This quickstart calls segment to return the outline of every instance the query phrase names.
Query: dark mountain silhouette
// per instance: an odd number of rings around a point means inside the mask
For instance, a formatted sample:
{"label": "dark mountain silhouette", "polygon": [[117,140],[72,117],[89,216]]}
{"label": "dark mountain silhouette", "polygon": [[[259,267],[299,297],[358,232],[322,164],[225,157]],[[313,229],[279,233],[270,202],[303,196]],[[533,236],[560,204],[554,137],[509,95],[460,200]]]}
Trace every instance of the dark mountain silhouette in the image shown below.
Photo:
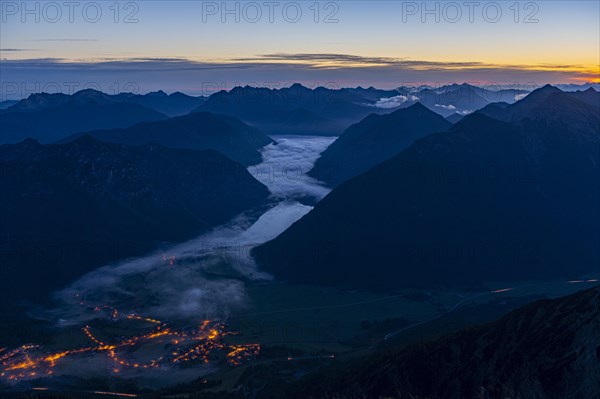
{"label": "dark mountain silhouette", "polygon": [[[534,91],[526,97],[519,101],[511,105],[503,103],[493,103],[480,110],[481,113],[498,119],[513,122],[518,122],[525,118],[536,119],[550,117],[556,119],[565,117],[574,122],[579,118],[590,121],[594,122],[594,115],[600,107],[600,93],[591,88],[585,91],[569,92],[564,92],[553,86],[547,85]],[[571,115],[574,111],[578,115]],[[586,116],[584,114],[593,114]]]}
{"label": "dark mountain silhouette", "polygon": [[321,156],[315,164],[309,175],[334,186],[365,172],[372,167],[396,155],[409,146],[416,140],[435,132],[440,132],[446,130],[452,125],[442,117],[419,103],[388,114],[382,115],[372,114],[358,123],[348,128]]}
{"label": "dark mountain silhouette", "polygon": [[[274,240],[255,248],[253,253],[261,266],[279,278],[297,282],[386,289],[408,286],[462,285],[494,280],[499,281],[550,278],[598,269],[598,242],[600,238],[599,214],[600,114],[591,107],[563,93],[555,93],[533,107],[527,117],[514,123],[501,122],[477,112],[468,116],[444,133],[434,134],[419,140],[400,154],[336,188],[309,213]],[[506,108],[508,115],[514,115],[509,108],[523,106],[518,104]]]}
{"label": "dark mountain silhouette", "polygon": [[[456,112],[472,112],[496,101],[514,102],[517,96],[527,92],[520,90],[492,90],[465,84],[444,86],[440,88],[420,88],[416,90],[402,87],[394,90],[384,90],[373,88],[354,88],[332,89],[321,87],[310,89],[297,83],[288,88],[274,89],[250,87],[236,87],[229,92],[223,91],[213,94],[197,110],[233,115],[247,123],[259,127],[269,134],[304,134],[339,135],[350,125],[357,122],[372,113],[384,113],[420,102],[443,116],[448,116]],[[295,119],[288,116],[291,111],[304,117]]]}
{"label": "dark mountain silhouette", "polygon": [[416,94],[420,102],[445,117],[459,111],[465,112],[466,111],[471,112],[486,106],[490,101],[485,98],[475,87],[465,84],[443,91],[432,89],[425,89]]}
{"label": "dark mountain silhouette", "polygon": [[575,91],[586,90],[590,88],[592,88],[596,90],[596,91],[600,91],[600,83],[584,82],[586,83],[576,84],[561,84],[555,85],[559,88],[564,91]]}
{"label": "dark mountain silhouette", "polygon": [[583,140],[594,139],[600,134],[600,126],[598,122],[600,113],[600,94],[592,89],[585,92],[564,92],[553,86],[547,85],[534,91],[528,96],[512,105],[491,104],[478,112],[500,120],[521,124],[532,128],[543,129],[551,124],[558,128],[562,127],[573,134],[583,136]]}
{"label": "dark mountain silhouette", "polygon": [[463,83],[444,86],[439,88],[426,88],[415,93],[413,93],[418,99],[422,103],[445,117],[449,116],[456,112],[471,112],[480,109],[493,102],[501,102],[514,103],[519,95],[527,94],[526,91],[513,89],[491,90],[484,87],[479,87]]}
{"label": "dark mountain silhouette", "polygon": [[310,89],[299,84],[295,84],[288,88],[274,89],[250,87],[236,87],[229,91],[221,91],[212,95],[196,110],[232,115],[251,125],[258,127],[268,134],[293,134],[338,135],[350,124],[356,122],[376,110],[373,105],[379,96],[386,95],[391,96],[399,93],[371,88],[367,89],[358,88],[354,89],[332,89],[321,87]]}
{"label": "dark mountain silhouette", "polygon": [[241,163],[248,165],[260,163],[262,159],[258,149],[274,141],[257,129],[249,126],[234,117],[203,112],[198,112],[161,121],[145,122],[123,129],[118,129],[84,132],[65,138],[65,142],[84,135],[90,135],[102,141],[119,143],[131,145],[140,145],[150,143],[155,143],[174,148],[202,149],[211,149],[216,150]]}
{"label": "dark mountain silhouette", "polygon": [[167,119],[166,115],[134,103],[116,101],[106,94],[93,90],[83,90],[71,96],[62,94],[34,94],[7,109],[0,111],[0,143],[17,143],[26,138],[34,138],[43,143],[53,142],[74,133],[84,131],[125,127],[144,121],[153,121]]}
{"label": "dark mountain silhouette", "polygon": [[543,87],[535,90],[527,96],[514,104],[506,106],[500,105],[492,109],[497,113],[493,114],[489,114],[485,108],[480,112],[495,118],[511,122],[518,121],[526,117],[531,117],[531,113],[542,103],[554,94],[565,94],[559,89],[550,85],[546,85]]}
{"label": "dark mountain silhouette", "polygon": [[128,93],[121,93],[115,96],[115,100],[123,102],[132,102],[157,111],[172,117],[188,114],[202,104],[207,99],[204,97],[199,97],[189,96],[180,92],[176,92],[168,95],[161,90],[143,95]]}
{"label": "dark mountain silhouette", "polygon": [[448,121],[453,124],[455,124],[461,120],[465,115],[463,115],[458,113],[454,113],[444,118]]}
{"label": "dark mountain silhouette", "polygon": [[584,102],[589,105],[595,106],[596,107],[600,107],[600,92],[595,90],[595,89],[591,87],[584,91],[579,91],[567,93],[580,101]]}
{"label": "dark mountain silhouette", "polygon": [[19,101],[13,100],[8,100],[4,101],[1,101],[0,104],[0,110],[6,109],[16,104]]}
{"label": "dark mountain silhouette", "polygon": [[479,110],[479,113],[489,116],[495,119],[499,119],[499,120],[503,119],[503,115],[504,109],[510,106],[511,104],[504,102],[498,102],[494,103],[491,103]]}
{"label": "dark mountain silhouette", "polygon": [[496,322],[467,330],[445,338],[403,349],[366,357],[340,370],[329,370],[302,379],[298,382],[259,396],[266,399],[273,397],[322,399],[329,398],[349,399],[370,398],[479,398],[502,399],[507,398],[552,399],[572,398],[583,399],[600,397],[600,295],[600,287],[591,289],[558,299],[538,301],[511,312]]}
{"label": "dark mountain silhouette", "polygon": [[106,262],[144,253],[156,247],[161,242],[180,242],[208,228],[225,222],[240,212],[262,204],[269,194],[267,188],[253,178],[242,165],[217,152],[167,148],[156,144],[135,147],[101,142],[89,137],[83,137],[69,143],[57,145],[42,145],[31,139],[17,144],[0,146],[0,193],[2,227],[1,246],[3,267],[1,281],[11,283],[2,290],[2,298],[22,299],[29,296],[42,295],[67,283],[72,279]]}
{"label": "dark mountain silhouette", "polygon": [[143,95],[131,93],[121,93],[114,95],[107,94],[93,89],[85,89],[70,95],[59,93],[38,93],[30,95],[28,98],[15,103],[10,111],[37,111],[67,104],[84,104],[93,103],[101,105],[105,105],[117,103],[126,103],[137,104],[147,108],[172,117],[187,114],[197,107],[205,101],[205,97],[195,97],[176,92],[169,95],[162,91],[152,92]]}
{"label": "dark mountain silhouette", "polygon": [[386,98],[395,96],[399,94],[399,90],[388,90],[373,88],[375,87],[371,86],[367,88],[358,87],[356,88],[349,88],[343,89],[348,92],[359,96],[365,99],[372,101],[377,101],[382,98]]}

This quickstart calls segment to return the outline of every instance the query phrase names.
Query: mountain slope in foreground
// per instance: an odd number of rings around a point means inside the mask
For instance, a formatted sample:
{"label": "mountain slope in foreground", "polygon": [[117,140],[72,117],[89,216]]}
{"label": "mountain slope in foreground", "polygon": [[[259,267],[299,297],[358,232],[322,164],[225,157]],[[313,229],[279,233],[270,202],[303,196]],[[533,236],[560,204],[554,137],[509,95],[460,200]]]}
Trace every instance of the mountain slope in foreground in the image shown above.
{"label": "mountain slope in foreground", "polygon": [[495,322],[458,333],[449,337],[409,348],[366,358],[345,369],[309,377],[286,389],[287,398],[338,399],[383,398],[474,398],[497,399],[515,398],[532,399],[588,399],[600,397],[600,286],[562,298],[537,301],[512,312]]}

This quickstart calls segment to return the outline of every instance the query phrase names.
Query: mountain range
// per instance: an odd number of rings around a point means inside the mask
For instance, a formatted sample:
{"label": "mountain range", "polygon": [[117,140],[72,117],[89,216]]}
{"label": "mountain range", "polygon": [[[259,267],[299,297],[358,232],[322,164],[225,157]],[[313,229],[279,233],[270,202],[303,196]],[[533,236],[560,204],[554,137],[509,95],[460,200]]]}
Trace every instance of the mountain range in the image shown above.
{"label": "mountain range", "polygon": [[109,95],[93,89],[86,89],[70,95],[58,93],[54,94],[36,93],[4,109],[0,109],[0,143],[16,143],[30,137],[44,143],[54,142],[74,133],[102,129],[123,128],[145,121],[153,121],[166,119],[170,116],[186,114],[204,101],[204,97],[193,97],[178,93],[167,95],[163,92],[155,92],[144,95],[137,95],[130,93],[123,93],[116,95]]}
{"label": "mountain range", "polygon": [[556,88],[543,87],[513,105],[500,106],[502,120],[489,117],[484,110],[465,117],[446,132],[432,134],[419,140],[397,155],[337,187],[310,212],[273,240],[254,249],[253,253],[260,266],[278,278],[292,282],[391,290],[402,287],[471,286],[490,281],[525,280],[531,278],[554,278],[596,270],[599,262],[598,243],[600,239],[599,187],[600,141],[600,109]]}
{"label": "mountain range", "polygon": [[449,116],[455,113],[463,115],[473,112],[493,102],[501,102],[514,103],[521,97],[527,95],[528,91],[517,89],[500,89],[494,90],[484,87],[475,86],[464,83],[448,85],[437,88],[425,88],[416,92],[411,90],[408,105],[412,102],[419,102],[445,117]]}
{"label": "mountain range", "polygon": [[494,90],[472,86],[467,84],[445,86],[435,89],[426,87],[417,89],[402,87],[392,90],[384,90],[373,88],[350,88],[334,89],[323,87],[311,89],[299,84],[295,84],[287,88],[276,89],[249,87],[236,87],[229,91],[223,91],[213,94],[197,110],[233,115],[247,123],[259,127],[268,134],[292,134],[339,135],[350,125],[373,113],[385,113],[420,102],[441,115],[446,117],[458,111],[463,115],[483,107],[492,102],[503,100],[512,103],[528,92],[514,89]]}
{"label": "mountain range", "polygon": [[109,101],[104,101],[104,93],[92,91],[82,91],[70,96],[62,94],[35,94],[4,110],[0,110],[0,143],[17,143],[27,138],[32,138],[44,143],[50,143],[77,132],[99,129],[106,129],[130,126],[140,122],[167,119],[166,115],[134,103],[121,103]]}
{"label": "mountain range", "polygon": [[204,111],[232,115],[251,125],[256,126],[270,135],[279,134],[339,135],[345,127],[374,111],[370,104],[374,103],[373,97],[395,95],[395,91],[385,91],[373,88],[361,90],[353,89],[332,89],[321,87],[310,89],[299,84],[295,84],[288,88],[276,89],[249,87],[236,87],[229,91],[221,91],[210,96],[196,111]]}
{"label": "mountain range", "polygon": [[27,138],[33,138],[43,143],[54,142],[76,133],[129,127],[140,122],[154,121],[186,115],[191,112],[207,112],[233,116],[271,135],[339,135],[350,125],[373,113],[387,113],[420,102],[445,117],[454,114],[464,115],[499,100],[511,103],[527,92],[520,90],[492,90],[467,84],[415,89],[402,87],[390,90],[372,88],[334,88],[318,87],[313,90],[297,83],[289,87],[278,89],[250,87],[236,87],[229,91],[220,91],[208,97],[193,97],[178,92],[168,95],[162,91],[153,92],[143,95],[124,93],[112,95],[91,89],[81,90],[71,95],[63,94],[37,93],[17,102],[3,102],[0,108],[0,143],[16,143]]}
{"label": "mountain range", "polygon": [[111,97],[118,102],[129,102],[137,104],[164,114],[170,117],[174,117],[184,115],[189,113],[202,104],[207,98],[199,95],[199,97],[187,95],[180,92],[174,92],[168,96],[164,91],[160,90],[155,92],[151,92],[144,95],[129,93],[120,93]]}
{"label": "mountain range", "polygon": [[102,141],[134,145],[154,143],[174,148],[184,148],[201,150],[206,149],[216,150],[245,165],[253,165],[261,162],[262,158],[258,150],[266,145],[275,142],[256,128],[247,125],[234,117],[203,112],[198,112],[159,121],[143,122],[127,128],[95,131],[79,133],[60,140],[65,143],[86,134]]}
{"label": "mountain range", "polygon": [[177,92],[168,95],[163,91],[150,92],[144,95],[126,92],[112,95],[93,89],[86,89],[75,92],[71,95],[60,93],[34,93],[27,98],[19,101],[12,101],[10,107],[12,111],[37,111],[67,104],[76,104],[93,103],[101,105],[105,105],[119,103],[125,103],[136,104],[171,117],[187,114],[197,107],[205,101],[205,97],[196,97]]}

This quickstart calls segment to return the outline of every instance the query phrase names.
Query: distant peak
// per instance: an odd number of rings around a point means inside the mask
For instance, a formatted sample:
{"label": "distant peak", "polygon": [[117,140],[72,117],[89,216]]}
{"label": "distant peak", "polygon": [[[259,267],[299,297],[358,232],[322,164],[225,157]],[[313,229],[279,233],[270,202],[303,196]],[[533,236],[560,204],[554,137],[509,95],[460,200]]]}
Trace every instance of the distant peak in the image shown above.
{"label": "distant peak", "polygon": [[419,110],[427,110],[433,112],[419,101],[407,107],[404,109]]}
{"label": "distant peak", "polygon": [[308,88],[299,83],[295,83],[288,88],[293,89],[306,89]]}
{"label": "distant peak", "polygon": [[66,96],[65,94],[61,93],[53,93],[42,92],[38,93],[33,93],[29,95],[26,99],[26,100],[30,100],[47,98],[62,97]]}
{"label": "distant peak", "polygon": [[535,92],[562,92],[560,89],[550,84],[547,84],[542,87],[534,91]]}
{"label": "distant peak", "polygon": [[102,101],[109,98],[108,95],[100,91],[93,89],[86,89],[73,93],[72,98],[76,100],[90,101],[97,102]]}
{"label": "distant peak", "polygon": [[162,90],[157,90],[159,91],[150,92],[146,95],[151,96],[159,96],[163,97],[168,95]]}
{"label": "distant peak", "polygon": [[398,109],[388,115],[399,115],[397,116],[404,115],[418,116],[433,115],[439,115],[421,103],[417,102],[407,107]]}
{"label": "distant peak", "polygon": [[482,127],[489,127],[490,124],[495,125],[505,125],[505,123],[499,120],[490,117],[479,112],[474,112],[463,117],[460,121],[456,123],[452,129],[456,131],[457,130],[482,129]]}
{"label": "distant peak", "polygon": [[86,88],[88,89],[83,89],[74,93],[74,96],[91,95],[96,95],[103,94],[103,93],[97,90],[90,88]]}
{"label": "distant peak", "polygon": [[49,94],[44,92],[39,92],[41,93],[33,93],[28,96],[27,99],[34,99],[40,97],[44,97],[49,96]]}
{"label": "distant peak", "polygon": [[543,100],[553,94],[558,93],[564,93],[563,91],[556,87],[549,84],[544,85],[544,86],[533,91],[526,96],[517,102],[527,102],[533,99],[537,101]]}

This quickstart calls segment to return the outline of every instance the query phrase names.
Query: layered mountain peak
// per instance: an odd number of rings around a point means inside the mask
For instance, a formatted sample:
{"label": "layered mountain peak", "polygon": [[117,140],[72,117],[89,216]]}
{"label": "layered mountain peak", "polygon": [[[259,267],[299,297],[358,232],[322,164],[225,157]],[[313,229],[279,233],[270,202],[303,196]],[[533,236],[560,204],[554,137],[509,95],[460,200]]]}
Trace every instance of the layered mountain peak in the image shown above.
{"label": "layered mountain peak", "polygon": [[101,97],[106,95],[106,94],[102,92],[95,89],[89,88],[85,89],[83,89],[74,93],[73,96],[76,97]]}
{"label": "layered mountain peak", "polygon": [[306,89],[310,90],[308,88],[300,83],[294,83],[288,88],[291,89]]}
{"label": "layered mountain peak", "polygon": [[159,121],[140,123],[130,127],[122,129],[101,130],[79,133],[67,138],[63,141],[70,141],[83,135],[89,135],[103,141],[133,145],[141,145],[149,143],[157,143],[171,148],[208,149],[219,151],[234,160],[246,165],[259,163],[262,159],[258,149],[273,142],[272,139],[257,129],[250,126],[231,116],[214,114],[207,112],[197,112],[181,116]]}
{"label": "layered mountain peak", "polygon": [[372,167],[396,155],[409,146],[415,141],[432,133],[444,131],[452,125],[440,115],[432,111],[421,103],[416,103],[408,107],[400,109],[388,114],[382,115],[372,114],[358,123],[350,126],[322,155],[308,174],[333,186],[337,185],[368,170]]}
{"label": "layered mountain peak", "polygon": [[401,109],[394,112],[398,112],[403,111],[422,112],[422,113],[429,112],[434,112],[418,101],[417,102],[404,109]]}
{"label": "layered mountain peak", "polygon": [[19,101],[15,104],[7,109],[11,112],[26,111],[34,111],[45,108],[51,107],[58,106],[69,100],[68,99],[68,96],[64,94],[60,93],[47,93],[44,92],[40,93],[35,93],[30,95],[25,99]]}
{"label": "layered mountain peak", "polygon": [[476,112],[465,116],[449,130],[451,131],[460,131],[476,129],[481,129],[481,127],[491,125],[500,125],[504,127],[508,125],[487,115],[479,112]]}
{"label": "layered mountain peak", "polygon": [[588,137],[597,136],[600,131],[600,94],[594,91],[564,92],[555,86],[547,85],[534,91],[516,103],[506,106],[499,106],[499,104],[491,104],[477,112],[476,114],[482,114],[505,121],[518,124],[545,124],[549,130],[568,130],[582,134]]}
{"label": "layered mountain peak", "polygon": [[161,97],[168,97],[168,96],[163,90],[159,90],[157,91],[151,92],[147,94],[148,96]]}
{"label": "layered mountain peak", "polygon": [[88,88],[75,93],[71,96],[71,100],[77,103],[92,103],[102,105],[113,104],[115,101],[114,97],[94,89]]}
{"label": "layered mountain peak", "polygon": [[529,102],[540,101],[555,93],[562,93],[561,89],[549,84],[544,85],[544,86],[533,91],[528,95],[518,102]]}

